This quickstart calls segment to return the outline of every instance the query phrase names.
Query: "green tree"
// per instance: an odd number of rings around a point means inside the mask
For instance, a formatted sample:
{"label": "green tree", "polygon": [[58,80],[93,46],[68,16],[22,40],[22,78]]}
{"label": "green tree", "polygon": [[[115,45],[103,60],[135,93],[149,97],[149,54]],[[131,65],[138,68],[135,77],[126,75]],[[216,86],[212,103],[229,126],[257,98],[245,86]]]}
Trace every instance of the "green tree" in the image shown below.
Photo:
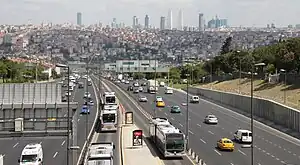
{"label": "green tree", "polygon": [[174,82],[178,83],[180,81],[181,75],[181,71],[178,67],[174,67],[170,69],[169,72],[169,78]]}
{"label": "green tree", "polygon": [[220,53],[221,55],[229,53],[231,50],[230,51],[231,47],[232,37],[230,36],[228,37],[227,37],[221,48],[221,52]]}

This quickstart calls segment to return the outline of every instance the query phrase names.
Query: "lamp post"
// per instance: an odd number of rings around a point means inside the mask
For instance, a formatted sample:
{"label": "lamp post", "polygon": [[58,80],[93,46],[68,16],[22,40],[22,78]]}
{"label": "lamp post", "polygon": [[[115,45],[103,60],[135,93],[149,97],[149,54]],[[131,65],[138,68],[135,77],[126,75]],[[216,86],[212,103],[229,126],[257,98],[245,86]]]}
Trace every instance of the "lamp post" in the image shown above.
{"label": "lamp post", "polygon": [[[285,69],[280,69],[280,72],[284,72],[285,73],[284,76],[284,84],[286,87],[287,84],[286,80],[287,82],[287,73]],[[286,95],[286,90],[284,90],[284,104],[286,104],[286,98],[287,100]]]}
{"label": "lamp post", "polygon": [[[87,97],[85,98],[85,102],[88,109],[90,112],[90,108],[89,103],[88,104],[90,98],[87,96],[89,96],[89,92],[88,88],[89,84],[88,85],[89,81],[88,80],[90,79],[89,75],[88,60],[86,63],[86,72],[87,76],[86,81],[86,91]],[[86,141],[88,141],[88,125],[89,119],[88,115],[89,116],[87,112],[86,117],[86,125],[85,123],[86,129],[85,127],[86,131],[85,129],[86,138]],[[88,148],[88,145],[85,146]],[[92,81],[91,79],[90,81]]]}
{"label": "lamp post", "polygon": [[254,64],[252,65],[251,74],[251,97],[250,102],[251,106],[250,104],[251,121],[251,126],[250,124],[252,134],[252,138],[251,153],[251,165],[254,165],[254,146],[253,148],[254,142],[254,133],[253,118],[254,114],[253,107],[253,74],[255,69],[254,69],[257,65],[257,67],[260,66],[265,66],[265,63],[256,63],[258,64]]}
{"label": "lamp post", "polygon": [[69,136],[70,132],[70,87],[69,89],[70,83],[70,69],[68,65],[60,64],[56,64],[57,67],[63,68],[67,68],[67,74],[68,78],[67,79],[68,83],[68,87],[67,92],[68,92],[67,103],[67,140],[66,144],[67,148],[67,163],[65,164],[69,165],[69,152],[70,146],[69,148],[70,144],[69,146],[70,141],[69,143],[70,135]]}
{"label": "lamp post", "polygon": [[[155,82],[153,83],[155,84],[154,89],[155,93],[154,98],[155,96],[154,100],[156,101],[157,91],[156,92],[157,84],[157,80],[156,82],[157,74],[157,58],[156,60],[157,57],[155,52],[155,65],[154,63],[155,67],[154,65],[155,72],[154,79]],[[154,104],[154,117],[156,117],[156,104]]]}
{"label": "lamp post", "polygon": [[[241,58],[239,55],[239,80],[238,91],[240,94],[241,88],[240,90],[241,86]],[[238,49],[237,53],[239,54],[240,52]]]}
{"label": "lamp post", "polygon": [[189,100],[188,102],[189,94],[189,76],[191,75],[187,74],[186,73],[187,79],[187,89],[186,100],[186,104],[187,108],[185,109],[187,109],[186,116],[186,149],[188,149],[189,141]]}

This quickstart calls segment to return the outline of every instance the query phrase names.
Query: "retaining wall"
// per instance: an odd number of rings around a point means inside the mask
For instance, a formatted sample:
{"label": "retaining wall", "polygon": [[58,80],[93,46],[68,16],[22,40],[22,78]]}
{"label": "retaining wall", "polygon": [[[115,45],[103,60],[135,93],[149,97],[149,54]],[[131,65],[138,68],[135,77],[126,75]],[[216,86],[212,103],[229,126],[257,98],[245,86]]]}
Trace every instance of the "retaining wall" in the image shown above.
{"label": "retaining wall", "polygon": [[[300,132],[300,111],[296,109],[289,107],[268,99],[259,98],[253,97],[253,104],[254,116],[261,118],[266,121],[261,121],[269,125],[271,125],[269,121],[273,122],[272,125],[276,124],[285,128],[288,128],[294,131]],[[233,110],[239,113],[243,112],[250,115],[250,108],[251,104],[250,103],[251,97],[237,94],[218,91],[214,90],[199,88],[195,88],[189,87],[189,93],[201,96],[209,99],[221,104],[233,107]]]}

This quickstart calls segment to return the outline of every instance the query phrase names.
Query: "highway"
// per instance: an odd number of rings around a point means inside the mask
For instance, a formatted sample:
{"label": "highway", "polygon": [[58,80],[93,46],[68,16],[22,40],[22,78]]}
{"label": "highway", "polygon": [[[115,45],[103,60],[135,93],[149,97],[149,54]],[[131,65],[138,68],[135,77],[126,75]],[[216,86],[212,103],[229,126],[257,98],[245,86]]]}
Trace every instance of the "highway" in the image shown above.
{"label": "highway", "polygon": [[[220,106],[216,105],[202,99],[199,104],[189,104],[189,123],[190,128],[189,133],[190,137],[189,146],[208,164],[218,164],[245,165],[250,164],[251,156],[250,148],[242,148],[241,144],[235,144],[236,148],[234,152],[222,152],[215,148],[217,140],[223,137],[233,138],[233,133],[238,129],[250,129],[249,118],[245,117]],[[255,121],[254,128],[254,164],[261,165],[299,164],[300,158],[300,141]],[[157,116],[166,117],[177,127],[185,131],[186,120],[186,106],[182,106],[182,103],[186,103],[186,94],[175,91],[173,95],[165,95],[163,87],[159,89],[158,95],[162,96],[166,104],[166,108],[155,108],[154,99],[155,95],[146,93],[135,94],[127,91],[127,85],[123,84],[119,84],[124,90],[137,100],[139,95],[143,95],[148,97],[148,103],[139,103],[147,112],[154,115],[154,109],[156,109]],[[213,114],[217,116],[219,120],[219,125],[208,125],[203,123],[204,117],[209,114]],[[182,114],[170,114],[170,107],[173,105],[179,105],[182,110]]]}
{"label": "highway", "polygon": [[[143,130],[145,135],[148,136],[148,124],[149,118],[146,117],[137,107],[133,102],[129,99],[119,90],[115,86],[111,84],[107,81],[105,81],[105,86],[108,86],[112,91],[116,92],[116,94],[126,111],[133,111],[134,113],[134,121],[137,126]],[[155,147],[151,148],[152,152],[155,156],[159,155],[159,156],[163,161],[165,165],[192,165],[193,163],[186,157],[182,158],[184,159],[169,160],[171,159],[165,160],[163,160]],[[148,141],[150,145],[152,144]]]}

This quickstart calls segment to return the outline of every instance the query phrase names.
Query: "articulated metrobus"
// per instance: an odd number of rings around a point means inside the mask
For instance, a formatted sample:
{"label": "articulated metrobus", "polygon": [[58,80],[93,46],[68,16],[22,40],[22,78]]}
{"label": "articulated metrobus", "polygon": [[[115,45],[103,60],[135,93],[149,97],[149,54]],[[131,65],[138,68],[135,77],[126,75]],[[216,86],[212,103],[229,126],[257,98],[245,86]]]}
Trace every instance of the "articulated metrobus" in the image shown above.
{"label": "articulated metrobus", "polygon": [[166,118],[152,118],[149,125],[149,132],[151,139],[155,144],[164,157],[182,157],[186,155],[185,150],[186,143],[185,140],[185,136],[179,129],[174,127]]}

